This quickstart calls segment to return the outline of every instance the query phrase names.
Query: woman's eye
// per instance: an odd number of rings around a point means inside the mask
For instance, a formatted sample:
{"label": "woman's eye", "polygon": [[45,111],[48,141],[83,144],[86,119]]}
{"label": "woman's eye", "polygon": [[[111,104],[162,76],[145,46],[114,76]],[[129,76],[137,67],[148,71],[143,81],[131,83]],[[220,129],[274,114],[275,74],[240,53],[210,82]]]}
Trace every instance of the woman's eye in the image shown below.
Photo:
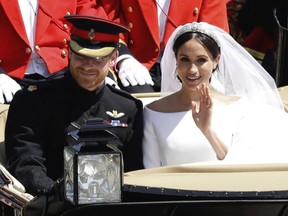
{"label": "woman's eye", "polygon": [[208,61],[204,58],[199,58],[197,61],[197,62],[202,63]]}
{"label": "woman's eye", "polygon": [[189,61],[189,59],[185,57],[186,58],[183,58],[179,59],[183,62],[185,62]]}

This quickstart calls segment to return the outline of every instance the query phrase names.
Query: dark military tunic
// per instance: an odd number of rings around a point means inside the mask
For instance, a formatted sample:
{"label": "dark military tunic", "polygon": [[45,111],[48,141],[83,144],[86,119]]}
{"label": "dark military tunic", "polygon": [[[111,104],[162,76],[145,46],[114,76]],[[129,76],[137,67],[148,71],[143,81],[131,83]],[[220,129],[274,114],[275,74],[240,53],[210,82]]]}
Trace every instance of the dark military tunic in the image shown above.
{"label": "dark military tunic", "polygon": [[[96,91],[88,91],[78,86],[68,72],[63,79],[56,80],[47,86],[33,91],[23,90],[17,92],[10,106],[7,121],[5,143],[7,159],[7,168],[25,187],[28,193],[35,194],[40,190],[49,189],[54,181],[63,176],[63,147],[68,145],[67,138],[67,128],[71,122],[78,121],[82,118],[86,118],[95,117],[110,121],[114,118],[111,114],[114,111],[125,114],[121,117],[116,119],[123,123],[127,123],[129,127],[123,128],[112,128],[110,131],[117,135],[123,144],[122,150],[124,159],[124,171],[129,171],[143,168],[142,155],[143,118],[142,115],[143,107],[142,102],[123,91],[107,85]],[[111,111],[110,115],[106,113]]]}

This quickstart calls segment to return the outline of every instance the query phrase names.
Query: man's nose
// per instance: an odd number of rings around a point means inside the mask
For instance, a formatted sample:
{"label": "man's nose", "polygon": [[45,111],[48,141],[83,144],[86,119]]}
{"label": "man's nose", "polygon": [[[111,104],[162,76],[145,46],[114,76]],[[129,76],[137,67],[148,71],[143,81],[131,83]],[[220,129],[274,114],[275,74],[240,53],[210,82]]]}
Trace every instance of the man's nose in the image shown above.
{"label": "man's nose", "polygon": [[95,60],[91,58],[88,58],[84,60],[84,64],[82,64],[86,67],[90,67],[89,68],[97,66],[96,65],[96,64]]}

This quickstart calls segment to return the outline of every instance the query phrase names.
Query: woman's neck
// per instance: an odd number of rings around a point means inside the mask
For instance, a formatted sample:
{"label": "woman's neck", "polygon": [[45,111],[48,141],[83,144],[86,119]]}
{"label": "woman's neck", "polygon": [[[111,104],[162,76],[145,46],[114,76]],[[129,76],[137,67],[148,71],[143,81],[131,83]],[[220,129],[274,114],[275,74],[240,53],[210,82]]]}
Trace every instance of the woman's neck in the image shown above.
{"label": "woman's neck", "polygon": [[183,102],[186,102],[191,104],[191,101],[199,101],[199,96],[196,89],[194,90],[188,90],[183,88],[177,92],[177,97],[179,97],[179,100]]}

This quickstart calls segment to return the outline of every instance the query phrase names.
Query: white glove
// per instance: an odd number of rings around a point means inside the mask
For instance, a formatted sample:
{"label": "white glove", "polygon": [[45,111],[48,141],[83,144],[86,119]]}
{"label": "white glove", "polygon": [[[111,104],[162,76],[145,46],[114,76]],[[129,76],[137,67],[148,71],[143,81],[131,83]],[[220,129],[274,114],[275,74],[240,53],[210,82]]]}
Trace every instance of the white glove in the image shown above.
{"label": "white glove", "polygon": [[11,102],[14,95],[17,91],[21,89],[21,86],[14,80],[7,75],[5,74],[0,74],[0,104],[9,103]]}
{"label": "white glove", "polygon": [[147,68],[142,65],[139,61],[132,57],[123,60],[119,68],[118,75],[119,78],[124,87],[128,87],[131,83],[132,86],[138,85],[142,85],[146,84],[150,85],[154,85],[154,84]]}

